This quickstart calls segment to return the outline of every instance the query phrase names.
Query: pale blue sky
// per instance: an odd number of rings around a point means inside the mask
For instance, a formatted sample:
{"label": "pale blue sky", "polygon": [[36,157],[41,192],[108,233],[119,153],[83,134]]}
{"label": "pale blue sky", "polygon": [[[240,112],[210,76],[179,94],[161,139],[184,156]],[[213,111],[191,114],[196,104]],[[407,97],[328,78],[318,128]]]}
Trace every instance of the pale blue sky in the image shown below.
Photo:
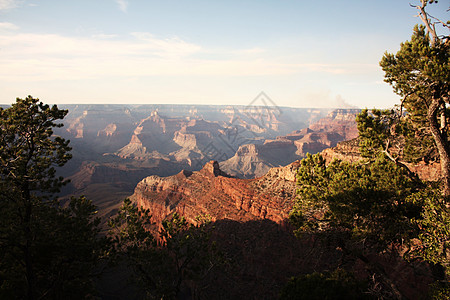
{"label": "pale blue sky", "polygon": [[[389,85],[383,82],[383,73],[378,64],[385,51],[396,52],[401,42],[410,38],[414,24],[419,23],[416,10],[409,5],[419,1],[391,0],[364,1],[360,0],[323,1],[265,0],[218,1],[208,0],[171,1],[123,0],[31,0],[0,0],[0,103],[9,104],[16,98],[30,94],[48,103],[144,103],[247,104],[263,90],[278,106],[307,107],[390,107],[399,101]],[[429,12],[444,20],[448,20],[450,0],[442,0],[436,5],[430,6]]]}

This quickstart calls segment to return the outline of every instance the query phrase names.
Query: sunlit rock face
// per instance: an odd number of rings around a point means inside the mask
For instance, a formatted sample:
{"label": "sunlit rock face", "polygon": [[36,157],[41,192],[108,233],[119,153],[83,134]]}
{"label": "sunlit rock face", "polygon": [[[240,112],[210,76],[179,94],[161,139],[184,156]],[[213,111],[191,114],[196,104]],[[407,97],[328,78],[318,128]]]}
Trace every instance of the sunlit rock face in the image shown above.
{"label": "sunlit rock face", "polygon": [[[255,179],[244,179],[234,178],[223,171],[217,161],[210,161],[199,171],[192,172],[184,170],[175,175],[166,177],[150,176],[139,182],[134,191],[132,198],[138,205],[148,209],[152,212],[153,220],[157,223],[176,212],[184,216],[191,222],[196,223],[195,218],[200,215],[209,215],[213,220],[228,219],[242,222],[251,220],[266,219],[283,224],[288,216],[296,197],[296,175],[301,160],[297,160],[283,167],[272,167],[262,176]],[[357,139],[339,143],[336,147],[329,148],[321,152],[327,163],[335,159],[355,162],[361,159],[359,152]],[[439,164],[420,164],[408,164],[411,170],[417,173],[422,180],[439,180]],[[243,154],[259,151],[257,145],[242,147],[238,153]]]}
{"label": "sunlit rock face", "polygon": [[176,212],[184,216],[189,221],[195,223],[195,218],[200,215],[209,215],[213,220],[228,219],[239,221],[246,221],[260,219],[268,219],[278,223],[285,221],[292,206],[295,195],[295,167],[291,166],[275,169],[261,178],[248,180],[244,179],[233,178],[221,170],[217,161],[210,161],[199,171],[193,172],[183,171],[175,175],[167,177],[151,176],[144,179],[137,185],[132,198],[138,205],[150,210],[154,221],[158,223],[172,213]]}

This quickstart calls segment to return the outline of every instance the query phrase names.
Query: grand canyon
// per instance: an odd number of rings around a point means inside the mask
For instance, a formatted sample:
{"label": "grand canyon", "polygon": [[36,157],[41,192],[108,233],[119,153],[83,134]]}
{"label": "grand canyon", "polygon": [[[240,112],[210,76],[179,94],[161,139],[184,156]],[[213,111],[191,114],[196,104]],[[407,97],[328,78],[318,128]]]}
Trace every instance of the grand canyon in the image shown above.
{"label": "grand canyon", "polygon": [[[327,162],[337,159],[352,161],[360,160],[355,119],[358,109],[302,109],[257,107],[249,111],[249,107],[156,105],[150,106],[78,106],[69,107],[70,112],[58,134],[71,140],[74,158],[61,172],[71,181],[64,191],[63,200],[70,195],[85,195],[94,201],[104,223],[116,214],[124,198],[128,197],[139,207],[149,210],[152,223],[159,224],[177,213],[189,222],[196,225],[198,216],[208,216],[213,224],[212,238],[233,263],[233,270],[228,272],[218,271],[196,283],[205,289],[203,294],[213,298],[219,293],[225,299],[275,299],[288,278],[302,272],[333,269],[339,266],[342,255],[338,248],[325,249],[312,237],[295,238],[288,220],[296,195],[296,173],[301,160],[308,153],[321,152]],[[429,281],[428,275],[418,275],[414,268],[425,274],[430,272],[424,265],[406,265],[402,260],[375,254],[372,261],[386,268],[403,294],[412,295],[418,290],[424,290]],[[125,282],[102,282],[103,294],[116,294],[124,298],[131,297]],[[439,176],[439,165],[414,165],[410,166],[425,180],[436,180]],[[349,268],[362,277],[369,276],[358,264],[350,263]],[[152,229],[157,236],[159,230],[157,226]]]}
{"label": "grand canyon", "polygon": [[251,299],[258,300],[362,299],[431,300],[450,299],[450,40],[449,1],[426,0],[400,1],[310,1],[48,1],[0,0],[0,216],[0,299],[205,300]]}
{"label": "grand canyon", "polygon": [[[140,181],[149,176],[171,176],[177,174],[189,174],[207,167],[210,161],[217,161],[222,171],[231,177],[245,179],[261,178],[273,168],[278,169],[304,157],[308,153],[316,153],[324,149],[335,146],[338,142],[357,137],[357,132],[354,119],[359,110],[355,109],[309,109],[267,106],[220,106],[168,105],[71,105],[63,107],[69,110],[62,128],[55,133],[71,141],[73,159],[59,172],[71,181],[63,190],[63,195],[85,195],[98,205],[102,216],[110,216],[125,197],[131,196]],[[285,207],[284,217],[289,209]]]}

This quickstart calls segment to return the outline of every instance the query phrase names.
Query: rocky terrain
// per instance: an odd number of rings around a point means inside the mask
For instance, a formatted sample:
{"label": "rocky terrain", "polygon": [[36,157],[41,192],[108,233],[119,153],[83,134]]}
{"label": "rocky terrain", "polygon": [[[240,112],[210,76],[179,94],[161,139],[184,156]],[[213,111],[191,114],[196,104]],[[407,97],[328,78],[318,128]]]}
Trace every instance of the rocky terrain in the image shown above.
{"label": "rocky terrain", "polygon": [[[209,160],[215,160],[220,162],[229,161],[220,168],[234,175],[249,178],[266,173],[270,167],[287,165],[303,155],[298,151],[317,151],[326,145],[334,145],[336,139],[343,138],[327,134],[319,129],[313,132],[305,129],[327,115],[330,109],[309,109],[251,105],[244,106],[152,105],[66,105],[69,112],[64,120],[65,126],[55,132],[71,141],[73,158],[59,173],[72,181],[64,189],[64,195],[85,195],[101,207],[100,211],[106,215],[110,215],[125,197],[131,195],[137,183],[144,178],[151,175],[165,176],[174,175],[182,170],[199,171]],[[243,170],[239,175],[231,170]],[[304,136],[303,142],[298,141]]]}
{"label": "rocky terrain", "polygon": [[[229,219],[241,222],[262,219],[267,219],[283,225],[289,214],[296,196],[295,192],[296,188],[295,180],[296,172],[300,164],[299,160],[285,166],[272,168],[264,175],[255,179],[244,179],[234,178],[221,170],[217,161],[210,161],[199,171],[193,172],[184,170],[174,176],[162,177],[154,175],[147,177],[138,183],[131,198],[139,205],[152,211],[153,222],[159,223],[167,217],[176,212],[186,217],[189,222],[196,223],[195,218],[200,215],[209,215],[212,220]],[[353,162],[361,159],[358,150],[357,139],[339,143],[336,147],[325,149],[322,154],[327,162],[337,159]],[[422,180],[435,181],[440,177],[440,166],[436,164],[420,164],[408,164],[409,168],[417,173]]]}
{"label": "rocky terrain", "polygon": [[[66,105],[69,113],[64,120],[65,126],[55,132],[65,138],[70,139],[74,158],[69,167],[62,170],[64,176],[69,176],[86,161],[93,161],[100,163],[113,161],[117,164],[123,164],[131,161],[146,162],[162,159],[180,164],[183,169],[198,170],[208,161],[212,159],[222,161],[234,155],[240,146],[248,143],[261,144],[267,139],[271,139],[308,126],[323,117],[329,110],[323,109],[319,110],[270,107],[246,107],[178,105],[71,105]],[[176,174],[178,170],[173,170],[171,174]]]}
{"label": "rocky terrain", "polygon": [[355,121],[356,115],[361,111],[358,109],[340,109],[332,111],[324,118],[304,129],[294,131],[286,135],[276,137],[276,139],[266,139],[263,144],[248,144],[240,146],[233,157],[220,163],[222,169],[229,174],[242,178],[250,178],[262,176],[273,167],[284,166],[296,160],[304,158],[307,153],[315,154],[327,148],[334,147],[339,142],[356,138],[358,134]]}
{"label": "rocky terrain", "polygon": [[233,178],[221,171],[217,161],[210,161],[201,170],[196,172],[184,171],[169,177],[150,176],[138,183],[132,198],[138,205],[150,210],[154,222],[158,223],[169,215],[177,212],[185,217],[190,222],[195,223],[195,218],[200,215],[209,215],[213,221],[221,219],[229,219],[242,222],[261,219],[268,219],[281,224],[288,216],[295,194],[295,179],[294,175],[295,163],[283,168],[275,168],[263,177],[256,179],[241,179]]}
{"label": "rocky terrain", "polygon": [[[75,107],[67,118],[65,127],[57,133],[72,140],[74,158],[64,169],[72,183],[66,187],[66,194],[86,194],[98,207],[99,215],[106,220],[115,213],[125,197],[130,196],[138,205],[148,209],[156,226],[176,212],[194,224],[198,215],[206,215],[212,220],[211,237],[227,261],[227,267],[212,272],[188,288],[200,291],[205,298],[240,299],[276,299],[290,276],[345,267],[362,278],[370,276],[361,261],[346,261],[344,253],[332,242],[325,245],[313,236],[294,237],[287,219],[296,197],[295,175],[301,159],[307,152],[314,153],[321,151],[328,162],[336,158],[351,161],[359,160],[357,141],[339,142],[356,136],[355,115],[358,110],[340,110],[332,112],[306,112],[303,121],[294,122],[295,128],[289,127],[286,113],[282,119],[276,109],[252,118],[234,108],[185,107],[181,109],[177,106],[143,107]],[[406,297],[415,298],[417,291],[424,291],[429,281],[429,269],[419,263],[405,264],[403,260],[391,256],[373,255],[370,260],[383,267],[396,285]],[[432,180],[439,175],[438,165],[409,165],[424,179]],[[124,293],[124,282],[107,285],[107,295]],[[230,175],[234,169],[243,179]],[[127,291],[123,298],[132,299]],[[380,284],[374,280],[373,288]]]}

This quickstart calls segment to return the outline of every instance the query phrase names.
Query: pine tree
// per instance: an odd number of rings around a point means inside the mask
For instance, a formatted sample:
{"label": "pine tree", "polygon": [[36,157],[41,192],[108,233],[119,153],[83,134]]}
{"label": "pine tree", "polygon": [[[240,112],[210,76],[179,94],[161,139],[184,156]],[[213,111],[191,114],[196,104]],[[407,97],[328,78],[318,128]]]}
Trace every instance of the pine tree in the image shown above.
{"label": "pine tree", "polygon": [[436,31],[436,23],[441,24],[446,30],[450,29],[450,24],[435,20],[425,10],[428,3],[433,3],[434,1],[421,0],[417,8],[424,25],[415,27],[411,40],[402,43],[399,51],[395,55],[386,52],[380,63],[385,75],[385,81],[391,84],[395,92],[402,97],[401,107],[406,109],[407,113],[404,126],[407,145],[406,149],[412,156],[418,147],[421,153],[427,152],[424,148],[431,138],[434,142],[434,146],[438,153],[441,167],[444,196],[450,196],[450,151],[448,139],[448,112],[445,105],[450,103],[450,42],[449,35],[439,36]]}
{"label": "pine tree", "polygon": [[24,99],[19,99],[9,108],[0,110],[0,294],[0,298],[25,298],[29,299],[62,298],[79,298],[92,291],[91,271],[101,252],[101,242],[97,237],[99,220],[94,218],[96,209],[91,202],[83,197],[72,199],[68,207],[64,208],[58,203],[56,194],[65,182],[63,178],[56,176],[56,167],[62,166],[71,158],[69,141],[53,135],[53,128],[63,126],[56,121],[63,119],[67,112],[55,106],[50,107],[29,96]]}

